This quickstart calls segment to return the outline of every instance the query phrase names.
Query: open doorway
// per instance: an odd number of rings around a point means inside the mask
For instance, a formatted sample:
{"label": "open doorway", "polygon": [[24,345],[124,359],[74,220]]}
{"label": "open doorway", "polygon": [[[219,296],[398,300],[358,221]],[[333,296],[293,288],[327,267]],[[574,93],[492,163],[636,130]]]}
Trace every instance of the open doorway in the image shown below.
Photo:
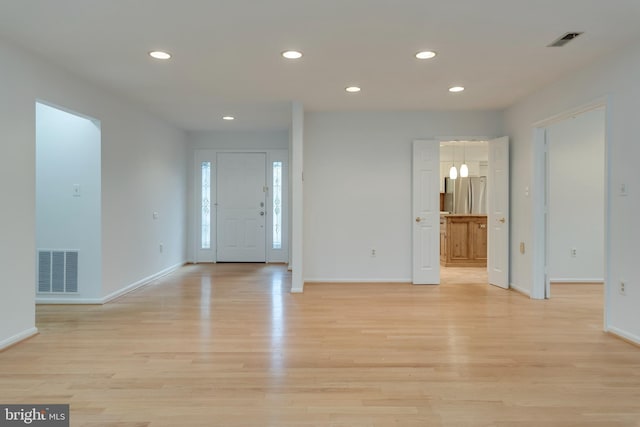
{"label": "open doorway", "polygon": [[101,301],[101,130],[99,121],[54,107],[38,101],[35,106],[36,110],[36,232],[37,264],[36,303],[97,303]]}
{"label": "open doorway", "polygon": [[[449,214],[444,214],[439,206],[441,173],[440,152],[440,141],[448,141],[445,139],[439,140],[414,140],[413,145],[412,168],[412,206],[414,222],[413,231],[413,271],[412,284],[439,284],[441,280],[441,255],[440,251],[444,216],[447,222]],[[488,283],[506,289],[510,287],[509,278],[509,137],[502,137],[487,141],[488,151],[487,172],[486,215],[475,215],[484,217],[484,223],[477,217],[472,226],[460,226],[456,233],[464,234],[462,242],[467,248],[457,248],[465,262],[471,259],[469,255],[474,249],[468,249],[469,239],[479,241],[481,237],[469,237],[469,233],[476,233],[486,235],[486,244],[480,243],[486,248],[484,252],[487,266]],[[444,237],[447,242],[453,242],[452,234],[447,226]],[[476,255],[482,250],[476,250]]]}
{"label": "open doorway", "polygon": [[[531,297],[536,299],[551,298],[554,294],[551,283],[556,283],[555,289],[563,289],[562,295],[576,297],[583,288],[586,294],[597,295],[602,301],[605,320],[607,315],[606,293],[608,264],[606,253],[608,237],[608,205],[606,193],[607,180],[606,105],[602,100],[539,122],[535,126],[535,154],[534,185],[542,190],[534,193],[534,259]],[[568,286],[572,287],[569,293],[565,292]],[[594,284],[600,288],[594,292]],[[562,233],[558,237],[551,233]]]}
{"label": "open doorway", "polygon": [[582,292],[602,295],[601,289],[604,282],[605,269],[605,107],[601,107],[567,117],[545,127],[547,215],[546,246],[547,277],[544,297],[549,298],[558,290],[561,294],[578,295]]}
{"label": "open doorway", "polygon": [[440,271],[441,283],[452,284],[488,284],[487,263],[487,211],[488,141],[440,141]]}

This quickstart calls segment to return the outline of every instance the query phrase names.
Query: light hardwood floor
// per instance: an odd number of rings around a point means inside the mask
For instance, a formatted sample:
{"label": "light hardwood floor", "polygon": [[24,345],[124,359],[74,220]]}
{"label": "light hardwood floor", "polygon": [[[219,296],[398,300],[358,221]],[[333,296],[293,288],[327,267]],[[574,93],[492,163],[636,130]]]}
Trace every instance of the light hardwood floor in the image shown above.
{"label": "light hardwood floor", "polygon": [[71,426],[568,426],[640,426],[640,349],[602,332],[602,286],[554,286],[554,299],[541,302],[464,277],[466,272],[448,271],[441,286],[414,286],[407,284],[307,284],[304,294],[289,294],[290,275],[282,265],[221,264],[190,266],[105,306],[38,306],[36,315],[40,335],[0,353],[0,403],[71,403]]}

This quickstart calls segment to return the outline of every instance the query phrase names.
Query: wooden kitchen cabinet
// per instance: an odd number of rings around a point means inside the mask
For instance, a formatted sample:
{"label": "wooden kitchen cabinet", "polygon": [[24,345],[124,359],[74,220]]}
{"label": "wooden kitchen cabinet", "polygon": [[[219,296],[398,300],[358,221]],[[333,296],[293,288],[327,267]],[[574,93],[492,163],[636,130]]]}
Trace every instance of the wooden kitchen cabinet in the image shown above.
{"label": "wooden kitchen cabinet", "polygon": [[487,219],[486,215],[442,215],[440,221],[440,257],[441,265],[446,266],[475,267],[486,266],[487,258]]}

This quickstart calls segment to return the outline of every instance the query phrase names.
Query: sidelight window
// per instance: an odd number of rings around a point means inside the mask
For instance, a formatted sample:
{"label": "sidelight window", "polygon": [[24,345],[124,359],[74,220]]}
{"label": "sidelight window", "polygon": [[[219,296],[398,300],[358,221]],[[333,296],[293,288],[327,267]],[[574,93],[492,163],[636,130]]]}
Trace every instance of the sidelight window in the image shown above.
{"label": "sidelight window", "polygon": [[201,249],[211,249],[211,178],[211,162],[202,162],[201,165]]}
{"label": "sidelight window", "polygon": [[273,222],[273,228],[272,249],[282,249],[282,161],[277,161],[273,163],[273,216],[272,214]]}

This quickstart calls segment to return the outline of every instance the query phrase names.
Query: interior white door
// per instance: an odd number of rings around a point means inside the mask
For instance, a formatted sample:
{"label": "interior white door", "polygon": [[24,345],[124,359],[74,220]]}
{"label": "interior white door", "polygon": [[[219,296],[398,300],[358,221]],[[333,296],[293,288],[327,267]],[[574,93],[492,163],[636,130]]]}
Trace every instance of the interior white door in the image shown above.
{"label": "interior white door", "polygon": [[509,141],[508,136],[489,141],[488,165],[489,167],[488,186],[488,222],[489,226],[488,237],[488,273],[489,283],[506,289],[509,288]]}
{"label": "interior white door", "polygon": [[223,153],[217,154],[217,260],[223,262],[266,262],[266,231],[265,227],[266,209],[266,153]]}
{"label": "interior white door", "polygon": [[438,141],[413,141],[412,198],[413,250],[413,275],[412,280],[414,284],[440,284],[440,221],[439,196],[440,166],[439,157],[440,146]]}

